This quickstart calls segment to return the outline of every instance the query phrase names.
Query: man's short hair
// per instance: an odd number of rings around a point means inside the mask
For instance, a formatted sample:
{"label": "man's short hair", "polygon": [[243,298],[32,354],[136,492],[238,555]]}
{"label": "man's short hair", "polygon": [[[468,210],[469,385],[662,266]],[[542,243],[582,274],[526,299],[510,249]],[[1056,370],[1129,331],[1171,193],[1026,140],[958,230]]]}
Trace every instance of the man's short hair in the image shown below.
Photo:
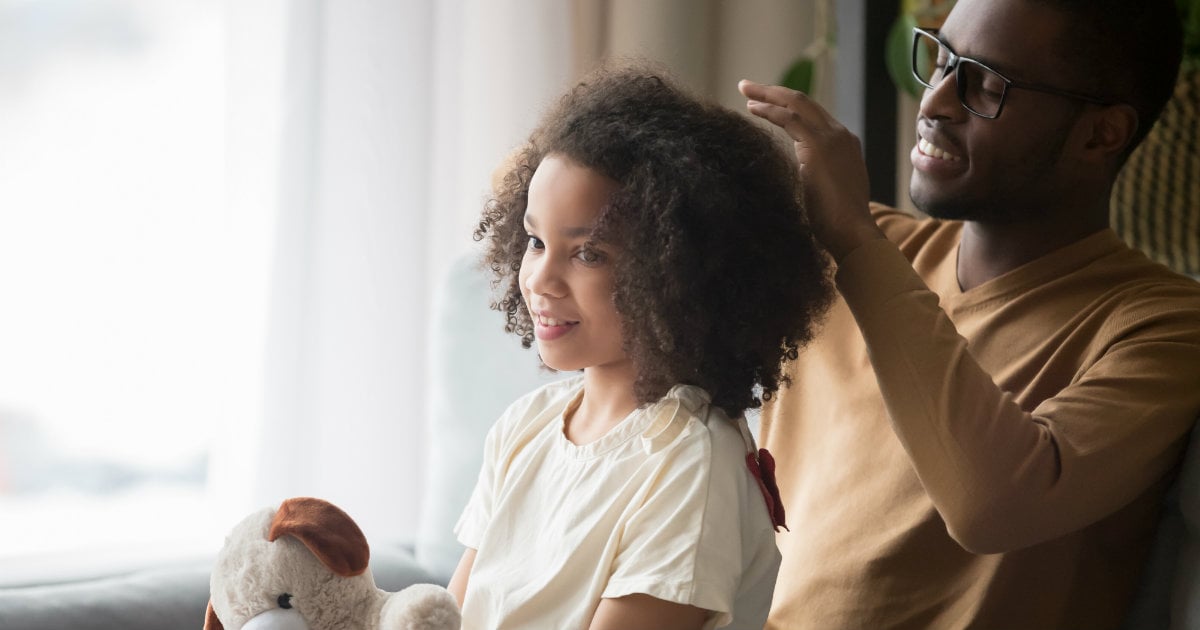
{"label": "man's short hair", "polygon": [[1081,88],[1095,94],[1130,104],[1137,111],[1139,126],[1123,156],[1128,156],[1151,130],[1174,91],[1182,55],[1182,26],[1175,0],[1027,0],[1060,11],[1069,17],[1070,28],[1062,35],[1062,60],[1077,70]]}

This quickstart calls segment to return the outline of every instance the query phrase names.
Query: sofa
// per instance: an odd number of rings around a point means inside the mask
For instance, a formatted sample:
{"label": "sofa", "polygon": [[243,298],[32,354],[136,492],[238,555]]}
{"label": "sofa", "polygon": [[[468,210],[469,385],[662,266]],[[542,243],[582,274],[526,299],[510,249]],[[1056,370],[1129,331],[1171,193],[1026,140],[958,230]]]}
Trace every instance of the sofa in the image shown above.
{"label": "sofa", "polygon": [[[80,580],[0,589],[0,628],[7,630],[162,630],[202,628],[209,594],[209,575],[213,558],[179,560],[129,571]],[[416,562],[410,552],[396,548],[372,549],[371,570],[380,588],[394,591],[414,583],[431,582],[436,580]]]}
{"label": "sofa", "polygon": [[[379,587],[393,592],[415,583],[447,583],[463,550],[453,535],[453,527],[474,486],[482,455],[483,439],[490,425],[513,400],[538,386],[562,376],[541,368],[535,353],[522,349],[518,339],[502,332],[500,316],[488,307],[490,292],[488,281],[469,256],[456,262],[436,287],[431,318],[431,387],[428,418],[430,467],[418,536],[410,545],[384,546],[372,544],[370,569]],[[202,627],[207,603],[212,557],[200,556],[95,571],[91,569],[56,579],[21,583],[0,575],[0,630],[164,630]],[[476,378],[488,380],[493,385],[466,398],[448,385]]]}
{"label": "sofa", "polygon": [[[489,288],[485,277],[465,259],[451,268],[434,298],[431,377],[434,383],[460,383],[475,377],[491,381],[495,386],[472,397],[456,396],[450,388],[432,387],[429,413],[430,467],[418,536],[410,547],[372,547],[371,570],[380,588],[392,591],[420,582],[446,584],[463,550],[453,537],[452,528],[473,487],[482,455],[483,438],[490,424],[515,397],[559,376],[540,368],[533,353],[521,349],[517,340],[499,330],[497,314],[488,309]],[[213,558],[202,557],[50,582],[0,587],[0,630],[159,630],[202,627],[208,595],[208,578]],[[1183,628],[1200,630],[1200,454],[1200,445],[1194,444],[1164,504],[1164,515],[1133,611],[1125,625],[1128,630]]]}

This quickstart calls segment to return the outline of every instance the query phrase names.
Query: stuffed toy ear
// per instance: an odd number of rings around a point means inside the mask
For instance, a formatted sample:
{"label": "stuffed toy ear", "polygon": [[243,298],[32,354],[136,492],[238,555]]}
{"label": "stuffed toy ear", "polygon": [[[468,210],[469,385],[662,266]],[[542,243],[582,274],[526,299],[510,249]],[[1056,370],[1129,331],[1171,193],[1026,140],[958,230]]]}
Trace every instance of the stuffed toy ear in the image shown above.
{"label": "stuffed toy ear", "polygon": [[203,630],[224,630],[223,625],[216,615],[210,599],[207,608],[205,622]]}
{"label": "stuffed toy ear", "polygon": [[291,536],[302,542],[326,567],[339,576],[350,577],[361,574],[367,569],[369,558],[369,549],[365,536],[353,520],[339,508],[320,499],[302,497],[289,499],[282,503],[271,524],[267,540],[272,542],[281,536]]}

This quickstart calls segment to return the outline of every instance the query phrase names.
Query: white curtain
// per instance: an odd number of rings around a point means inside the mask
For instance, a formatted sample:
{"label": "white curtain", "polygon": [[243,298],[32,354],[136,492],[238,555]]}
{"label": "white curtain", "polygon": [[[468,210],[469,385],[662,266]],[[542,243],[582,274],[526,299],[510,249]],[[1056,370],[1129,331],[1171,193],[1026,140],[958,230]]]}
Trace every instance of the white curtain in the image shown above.
{"label": "white curtain", "polygon": [[734,88],[739,77],[774,82],[814,37],[812,2],[663,0],[650,3],[630,0],[229,0],[229,205],[242,227],[234,242],[248,251],[268,251],[251,270],[241,307],[262,325],[262,352],[230,370],[244,401],[218,430],[211,475],[216,530],[222,531],[248,511],[296,495],[317,495],[339,504],[354,516],[371,540],[411,540],[416,532],[426,461],[425,414],[428,390],[426,340],[431,291],[451,263],[474,248],[471,238],[493,169],[527,134],[547,105],[580,74],[607,55],[645,55],[666,63],[695,88],[739,109],[745,103]]}
{"label": "white curtain", "polygon": [[611,56],[641,56],[662,62],[693,89],[739,111],[744,109],[745,100],[735,88],[741,78],[770,83],[778,82],[788,67],[802,55],[812,56],[817,65],[814,97],[828,105],[832,100],[833,49],[826,36],[834,29],[829,0],[575,0],[575,57],[577,70],[585,70],[600,59]]}
{"label": "white curtain", "polygon": [[269,245],[258,293],[245,296],[244,308],[261,310],[266,342],[258,366],[237,366],[244,389],[262,394],[219,429],[211,482],[218,530],[250,510],[296,495],[318,495],[346,508],[372,540],[410,540],[415,533],[425,466],[426,336],[431,290],[449,264],[473,248],[471,236],[493,169],[530,129],[544,105],[570,81],[569,5],[551,0],[413,0],[402,2],[387,0],[230,0],[230,205],[245,224],[244,247]]}

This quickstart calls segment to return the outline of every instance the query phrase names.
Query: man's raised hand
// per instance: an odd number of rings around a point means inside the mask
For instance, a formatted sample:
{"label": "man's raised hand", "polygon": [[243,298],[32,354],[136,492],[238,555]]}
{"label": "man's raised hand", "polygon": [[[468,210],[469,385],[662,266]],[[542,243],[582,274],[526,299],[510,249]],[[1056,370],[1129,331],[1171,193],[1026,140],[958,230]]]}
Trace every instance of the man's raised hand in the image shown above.
{"label": "man's raised hand", "polygon": [[814,233],[837,261],[867,240],[884,237],[869,214],[869,181],[859,139],[818,104],[800,92],[779,86],[768,86],[744,80],[738,83],[739,91],[749,99],[747,105],[749,112],[772,123],[785,131],[793,141],[804,191],[804,202]]}

